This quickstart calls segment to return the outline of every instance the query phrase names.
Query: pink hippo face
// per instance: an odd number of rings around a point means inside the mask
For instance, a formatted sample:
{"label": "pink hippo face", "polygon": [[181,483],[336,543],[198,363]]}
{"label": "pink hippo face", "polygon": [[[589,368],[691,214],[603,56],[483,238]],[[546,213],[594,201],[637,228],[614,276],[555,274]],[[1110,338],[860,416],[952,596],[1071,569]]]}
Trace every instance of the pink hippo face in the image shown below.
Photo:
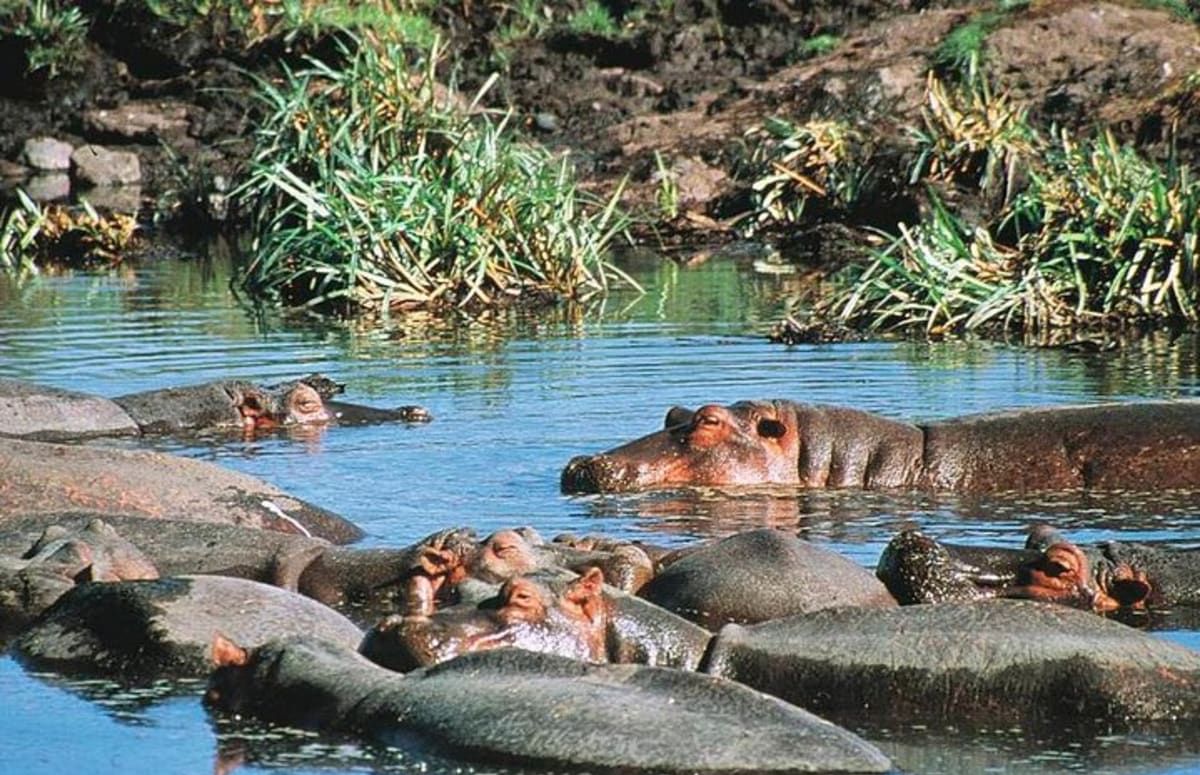
{"label": "pink hippo face", "polygon": [[738,402],[729,406],[707,405],[693,411],[680,407],[673,408],[668,413],[662,430],[598,455],[575,457],[562,472],[561,485],[564,492],[573,493],[617,492],[676,486],[698,486],[799,484],[797,464],[799,442],[794,411],[778,402]]}
{"label": "pink hippo face", "polygon": [[248,429],[258,428],[262,429],[286,425],[322,424],[334,420],[318,391],[303,382],[296,382],[276,394],[257,388],[244,390],[239,397],[238,408],[242,417],[243,425]]}

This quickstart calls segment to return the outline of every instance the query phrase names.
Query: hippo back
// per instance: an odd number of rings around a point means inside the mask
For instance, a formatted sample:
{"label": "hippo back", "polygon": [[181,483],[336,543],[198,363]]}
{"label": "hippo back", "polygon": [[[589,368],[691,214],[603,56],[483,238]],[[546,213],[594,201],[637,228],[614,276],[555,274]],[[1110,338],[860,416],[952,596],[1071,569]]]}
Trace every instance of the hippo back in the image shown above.
{"label": "hippo back", "polygon": [[119,405],[102,397],[11,379],[0,379],[0,435],[50,441],[99,436],[124,435],[136,435],[139,431],[137,424]]}
{"label": "hippo back", "polygon": [[989,491],[1091,488],[1147,490],[1200,487],[1200,401],[1163,401],[1138,403],[1048,408],[964,417],[926,425],[925,483],[931,488],[965,491]]}

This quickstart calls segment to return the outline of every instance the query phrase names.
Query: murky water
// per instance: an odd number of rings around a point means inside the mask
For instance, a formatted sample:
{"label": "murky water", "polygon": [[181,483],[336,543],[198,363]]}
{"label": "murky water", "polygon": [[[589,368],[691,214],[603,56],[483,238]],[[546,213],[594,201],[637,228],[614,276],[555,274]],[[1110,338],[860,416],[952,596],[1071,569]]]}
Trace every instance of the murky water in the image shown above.
{"label": "murky water", "polygon": [[[0,374],[107,395],[234,376],[269,382],[323,370],[348,384],[346,400],[385,406],[420,402],[437,418],[429,425],[338,428],[317,436],[154,441],[152,446],[249,472],[352,519],[367,530],[372,544],[404,544],[450,524],[468,524],[485,533],[502,526],[531,524],[543,533],[598,532],[675,544],[759,525],[790,526],[870,567],[895,531],[911,524],[956,541],[1018,545],[1030,520],[1052,521],[1078,541],[1114,538],[1200,542],[1198,497],[1191,493],[1057,495],[1018,499],[866,493],[701,492],[569,499],[558,492],[558,472],[571,455],[602,449],[657,428],[669,406],[777,397],[851,405],[897,418],[924,419],[1002,408],[1095,400],[1200,395],[1197,341],[1156,339],[1121,354],[1026,350],[994,344],[853,344],[786,348],[766,343],[763,334],[796,290],[788,278],[758,276],[744,263],[716,260],[687,270],[646,258],[630,265],[647,293],[623,293],[598,304],[530,319],[513,316],[453,325],[414,317],[367,329],[249,314],[231,297],[222,260],[162,263],[119,272],[42,278],[18,287],[0,278]],[[5,772],[196,772],[243,762],[238,772],[455,771],[454,766],[404,752],[374,750],[345,741],[214,722],[201,709],[195,684],[129,693],[106,684],[27,674],[9,658],[0,658],[0,763]],[[1182,772],[1200,770],[1200,740],[1193,729],[1062,728],[1051,730],[918,728],[862,728],[906,770],[927,773]],[[1200,625],[1181,616],[1158,623],[1160,635],[1200,649]]]}

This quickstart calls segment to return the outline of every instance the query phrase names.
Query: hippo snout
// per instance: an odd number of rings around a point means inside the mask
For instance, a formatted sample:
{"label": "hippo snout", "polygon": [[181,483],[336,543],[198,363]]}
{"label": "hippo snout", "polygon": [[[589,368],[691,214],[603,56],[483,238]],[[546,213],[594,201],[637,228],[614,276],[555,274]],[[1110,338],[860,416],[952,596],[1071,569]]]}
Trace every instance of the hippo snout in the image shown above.
{"label": "hippo snout", "polygon": [[623,467],[618,465],[608,455],[583,455],[572,458],[563,470],[560,482],[562,492],[570,494],[587,494],[617,491],[623,489],[624,477]]}

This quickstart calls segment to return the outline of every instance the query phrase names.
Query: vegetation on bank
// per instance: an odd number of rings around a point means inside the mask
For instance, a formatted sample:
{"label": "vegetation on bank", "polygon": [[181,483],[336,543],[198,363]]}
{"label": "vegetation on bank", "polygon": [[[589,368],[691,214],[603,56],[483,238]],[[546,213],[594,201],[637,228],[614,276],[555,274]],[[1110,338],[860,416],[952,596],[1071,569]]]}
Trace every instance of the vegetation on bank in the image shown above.
{"label": "vegetation on bank", "polygon": [[85,201],[77,209],[56,205],[40,205],[18,190],[17,201],[0,213],[0,269],[16,273],[36,273],[40,265],[51,264],[74,266],[110,265],[118,263],[135,241],[137,230],[136,220],[132,216],[116,213],[100,214]]}
{"label": "vegetation on bank", "polygon": [[[1040,135],[1003,95],[994,95],[979,75],[953,91],[931,76],[924,127],[914,134],[919,149],[912,179],[930,186],[930,212],[918,225],[902,225],[865,264],[850,266],[836,279],[841,289],[819,305],[821,311],[860,328],[944,334],[1015,331],[1035,339],[1054,329],[1082,329],[1149,320],[1196,322],[1200,316],[1200,287],[1197,283],[1197,240],[1200,235],[1200,186],[1187,167],[1150,160],[1104,131],[1082,140],[1061,129]],[[942,196],[969,188],[996,205],[995,215],[981,224],[954,213]]]}
{"label": "vegetation on bank", "polygon": [[[11,46],[22,61],[25,77],[36,76],[52,79],[75,70],[79,64],[89,24],[80,9],[73,4],[52,0],[0,0],[0,45]],[[14,77],[16,73],[11,73],[6,77]]]}
{"label": "vegetation on bank", "polygon": [[385,311],[401,307],[485,306],[538,298],[577,298],[629,279],[607,259],[607,250],[626,225],[615,201],[595,202],[579,190],[568,161],[513,136],[506,116],[496,120],[475,110],[481,95],[469,104],[434,81],[432,54],[423,70],[408,69],[406,55],[398,46],[353,45],[341,66],[313,62],[307,70],[290,74],[281,85],[260,84],[268,113],[257,134],[257,147],[248,174],[234,195],[250,215],[252,244],[242,281],[253,292],[307,307]]}

